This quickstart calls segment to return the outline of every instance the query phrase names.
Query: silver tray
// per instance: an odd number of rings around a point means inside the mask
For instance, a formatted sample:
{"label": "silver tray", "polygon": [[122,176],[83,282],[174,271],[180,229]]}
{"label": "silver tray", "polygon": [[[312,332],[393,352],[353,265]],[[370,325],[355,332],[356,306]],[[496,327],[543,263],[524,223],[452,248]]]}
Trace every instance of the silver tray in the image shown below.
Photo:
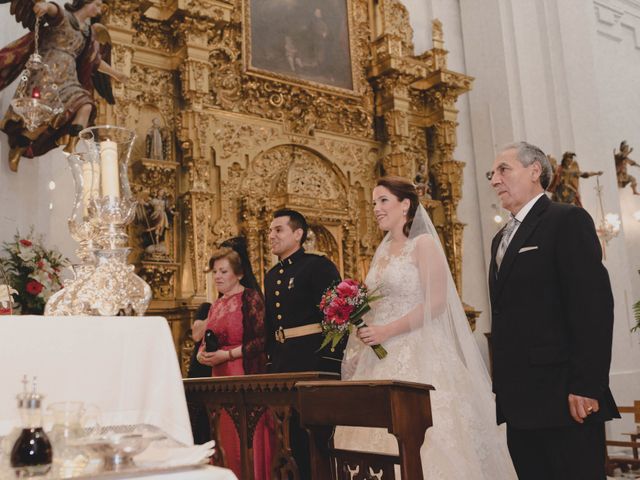
{"label": "silver tray", "polygon": [[[155,467],[150,465],[138,466],[132,461],[132,457],[142,452],[153,442],[158,441],[170,447],[180,447],[182,444],[166,436],[162,430],[150,425],[120,425],[101,428],[98,437],[84,437],[76,442],[75,447],[90,452],[88,462],[83,471],[70,475],[62,476],[58,475],[59,470],[51,471],[47,474],[38,478],[44,480],[57,480],[63,478],[83,479],[96,478],[128,478],[158,474],[167,474],[205,469],[208,464],[198,463],[176,466],[161,466]],[[127,448],[125,452],[114,450],[112,439],[135,439],[137,437],[145,438],[139,448]],[[16,479],[14,471],[9,465],[8,452],[2,451],[0,461],[0,480]],[[102,462],[98,470],[96,467],[96,462]]]}

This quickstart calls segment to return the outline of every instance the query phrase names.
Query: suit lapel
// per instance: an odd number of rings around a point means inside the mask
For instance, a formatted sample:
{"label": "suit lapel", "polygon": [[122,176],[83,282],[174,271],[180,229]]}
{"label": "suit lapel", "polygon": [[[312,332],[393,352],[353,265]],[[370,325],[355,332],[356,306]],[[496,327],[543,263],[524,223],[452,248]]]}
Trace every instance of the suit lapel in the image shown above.
{"label": "suit lapel", "polygon": [[489,269],[489,281],[490,295],[493,300],[494,295],[497,277],[497,273],[496,254],[505,227],[507,226],[503,226],[503,227],[494,237],[491,246],[491,257]]}
{"label": "suit lapel", "polygon": [[[529,212],[520,226],[519,226],[506,251],[502,261],[501,266],[497,273],[497,277],[495,287],[495,296],[497,297],[505,283],[506,277],[507,279],[520,249],[525,242],[533,232],[539,223],[541,216],[551,202],[545,194],[537,201]],[[491,258],[496,258],[494,253]]]}

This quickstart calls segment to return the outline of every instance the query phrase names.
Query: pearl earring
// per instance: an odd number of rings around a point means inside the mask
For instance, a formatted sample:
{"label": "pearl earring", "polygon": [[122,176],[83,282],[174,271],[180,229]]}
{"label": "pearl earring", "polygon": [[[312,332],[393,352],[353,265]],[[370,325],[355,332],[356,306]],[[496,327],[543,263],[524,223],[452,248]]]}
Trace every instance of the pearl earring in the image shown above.
{"label": "pearl earring", "polygon": [[403,216],[406,216],[407,215],[407,211],[405,210],[403,210],[402,214],[403,212]]}

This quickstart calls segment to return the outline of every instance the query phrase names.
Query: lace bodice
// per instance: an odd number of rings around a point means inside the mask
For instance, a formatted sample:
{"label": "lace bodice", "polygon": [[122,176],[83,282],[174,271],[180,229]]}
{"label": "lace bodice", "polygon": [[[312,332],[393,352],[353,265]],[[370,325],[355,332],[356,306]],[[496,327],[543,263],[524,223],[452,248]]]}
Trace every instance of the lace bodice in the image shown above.
{"label": "lace bodice", "polygon": [[[372,310],[363,318],[368,325],[381,325],[389,323],[403,316],[416,307],[422,300],[423,295],[420,286],[418,266],[413,255],[412,242],[408,240],[399,253],[395,255],[389,253],[388,245],[382,245],[375,258],[365,281],[370,291],[374,291],[382,297],[371,304]],[[355,380],[368,378],[387,379],[418,381],[411,357],[412,351],[417,345],[417,336],[407,333],[399,335],[388,340],[383,345],[388,352],[388,356],[383,362],[379,361],[371,349],[363,345],[354,332],[349,340],[343,362],[343,378]],[[363,358],[367,358],[373,371],[364,368],[358,369],[358,364]]]}
{"label": "lace bodice", "polygon": [[422,301],[423,294],[420,283],[418,267],[413,254],[413,242],[408,240],[398,255],[390,255],[388,243],[382,246],[376,259],[372,265],[365,282],[370,290],[375,290],[383,296],[373,305],[372,314],[367,319],[372,324],[383,324],[403,316]]}

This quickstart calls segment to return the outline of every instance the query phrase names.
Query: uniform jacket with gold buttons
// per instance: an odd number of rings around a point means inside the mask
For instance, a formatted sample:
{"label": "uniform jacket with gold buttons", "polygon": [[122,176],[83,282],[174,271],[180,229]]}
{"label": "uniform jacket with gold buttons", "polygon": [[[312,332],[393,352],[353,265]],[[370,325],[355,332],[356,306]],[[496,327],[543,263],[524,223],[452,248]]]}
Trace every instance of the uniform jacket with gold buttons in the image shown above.
{"label": "uniform jacket with gold buttons", "polygon": [[307,253],[301,248],[290,256],[277,263],[267,274],[265,278],[266,325],[267,335],[267,349],[271,362],[270,371],[274,373],[304,371],[330,371],[339,372],[344,345],[332,352],[328,350],[317,352],[322,341],[322,335],[318,333],[295,338],[287,339],[282,343],[275,341],[275,331],[281,327],[285,329],[319,323],[323,316],[318,306],[325,290],[340,281],[340,275],[335,265],[327,258],[321,255]]}

